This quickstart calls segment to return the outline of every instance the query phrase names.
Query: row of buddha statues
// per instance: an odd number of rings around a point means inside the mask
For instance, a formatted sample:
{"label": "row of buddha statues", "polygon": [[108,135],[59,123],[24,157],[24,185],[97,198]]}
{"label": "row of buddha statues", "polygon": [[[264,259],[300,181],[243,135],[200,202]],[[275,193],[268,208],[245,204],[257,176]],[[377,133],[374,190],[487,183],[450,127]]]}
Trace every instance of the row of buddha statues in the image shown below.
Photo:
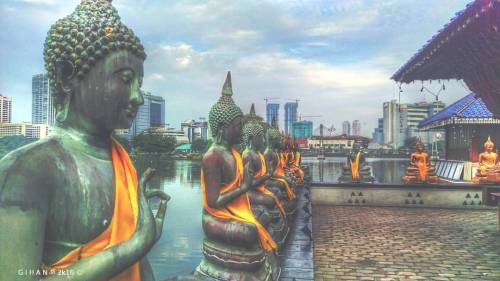
{"label": "row of buddha statues", "polygon": [[[140,89],[143,79],[146,54],[140,40],[131,29],[123,24],[111,0],[82,0],[71,14],[55,22],[47,33],[43,54],[56,114],[56,123],[50,136],[12,151],[0,160],[0,280],[60,280],[68,277],[80,280],[146,281],[155,279],[146,255],[161,237],[169,196],[149,183],[155,172],[152,168],[138,176],[130,157],[113,135],[115,130],[130,128],[139,108],[145,102]],[[304,173],[300,166],[301,159],[290,138],[283,136],[275,125],[267,126],[260,122],[253,109],[246,118],[232,99],[231,77],[229,72],[220,98],[210,111],[209,120],[213,143],[202,159],[201,189],[203,194],[202,227],[206,237],[203,243],[203,259],[193,275],[175,280],[278,280],[280,265],[277,256],[283,246],[297,210],[298,193],[304,181]],[[157,197],[160,203],[155,216],[149,207],[148,199]],[[66,272],[62,278],[58,272]]]}
{"label": "row of buddha statues", "polygon": [[[300,166],[300,153],[293,147],[293,139],[281,135],[274,121],[270,127],[257,116],[253,104],[248,115],[244,117],[240,108],[233,102],[230,72],[228,74],[219,100],[211,109],[209,115],[209,124],[214,142],[203,157],[201,164],[202,169],[201,186],[203,197],[203,229],[206,236],[203,242],[203,252],[204,258],[196,270],[196,274],[218,280],[277,280],[280,273],[278,254],[284,245],[297,208],[297,193],[304,180],[304,173]],[[240,152],[235,147],[241,141]]]}

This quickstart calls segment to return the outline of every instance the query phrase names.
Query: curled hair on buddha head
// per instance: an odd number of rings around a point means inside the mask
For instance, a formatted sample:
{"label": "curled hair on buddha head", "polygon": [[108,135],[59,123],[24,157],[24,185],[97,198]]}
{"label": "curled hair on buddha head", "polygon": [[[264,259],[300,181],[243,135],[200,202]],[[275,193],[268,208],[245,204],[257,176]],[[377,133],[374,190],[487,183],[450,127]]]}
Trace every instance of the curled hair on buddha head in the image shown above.
{"label": "curled hair on buddha head", "polygon": [[144,60],[146,55],[138,37],[134,35],[133,31],[124,25],[121,21],[116,9],[111,4],[112,0],[82,0],[73,13],[57,21],[51,27],[47,34],[44,46],[44,55],[45,67],[48,73],[50,81],[50,86],[53,90],[55,104],[59,105],[64,102],[65,97],[64,92],[60,90],[62,85],[57,84],[62,80],[68,80],[74,77],[82,80],[97,61],[118,50],[127,50]]}
{"label": "curled hair on buddha head", "polygon": [[271,126],[267,129],[267,133],[268,139],[270,143],[275,143],[279,142],[281,137],[279,129],[278,129],[276,120],[273,116],[273,118],[271,122]]}
{"label": "curled hair on buddha head", "polygon": [[220,135],[229,125],[232,121],[239,117],[243,116],[241,109],[235,104],[232,97],[233,93],[232,89],[231,76],[230,72],[228,72],[222,91],[221,96],[217,102],[213,105],[209,113],[209,124],[211,133],[214,138]]}
{"label": "curled hair on buddha head", "polygon": [[255,137],[261,137],[261,139],[264,135],[264,129],[255,113],[255,109],[254,104],[252,104],[250,112],[246,121],[243,127],[243,142],[245,146],[249,146],[250,142],[251,139]]}

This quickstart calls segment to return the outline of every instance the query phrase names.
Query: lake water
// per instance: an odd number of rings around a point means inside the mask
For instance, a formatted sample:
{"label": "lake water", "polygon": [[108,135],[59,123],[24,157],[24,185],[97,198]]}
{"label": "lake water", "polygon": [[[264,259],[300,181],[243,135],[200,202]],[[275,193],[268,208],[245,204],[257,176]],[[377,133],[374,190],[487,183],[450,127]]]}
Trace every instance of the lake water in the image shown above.
{"label": "lake water", "polygon": [[[156,279],[160,280],[178,275],[190,274],[196,267],[202,259],[201,245],[204,236],[201,225],[201,218],[202,204],[200,188],[200,163],[183,160],[159,159],[155,157],[141,157],[135,161],[139,175],[149,166],[157,170],[155,177],[150,181],[150,186],[159,188],[171,196],[165,221],[162,237],[148,254]],[[377,182],[399,184],[408,164],[408,160],[382,159],[368,159],[367,162],[371,167]],[[336,182],[340,174],[342,166],[345,162],[345,158],[327,158],[324,163],[323,174],[323,182]],[[315,158],[303,158],[303,164],[310,165],[314,181],[320,181],[320,164]]]}

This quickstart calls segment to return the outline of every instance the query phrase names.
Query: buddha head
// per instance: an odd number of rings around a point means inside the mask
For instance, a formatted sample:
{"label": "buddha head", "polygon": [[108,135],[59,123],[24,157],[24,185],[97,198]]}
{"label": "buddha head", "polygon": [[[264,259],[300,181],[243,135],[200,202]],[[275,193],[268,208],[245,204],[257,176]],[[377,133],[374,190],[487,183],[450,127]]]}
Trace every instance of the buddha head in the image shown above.
{"label": "buddha head", "polygon": [[361,149],[361,144],[359,142],[355,141],[353,145],[353,151],[356,153],[360,151]]}
{"label": "buddha head", "polygon": [[494,148],[494,144],[491,140],[490,136],[488,136],[488,138],[486,142],[484,143],[484,147],[487,152],[492,152]]}
{"label": "buddha head", "polygon": [[422,138],[418,138],[415,146],[417,151],[420,152],[422,152],[424,149],[424,144],[421,139]]}
{"label": "buddha head", "polygon": [[255,149],[262,152],[264,145],[264,128],[260,123],[255,113],[255,109],[254,104],[252,104],[249,116],[243,127],[243,141],[246,147]]}
{"label": "buddha head", "polygon": [[239,143],[241,139],[241,134],[243,122],[243,114],[241,110],[234,102],[232,95],[233,95],[230,72],[228,72],[222,91],[221,96],[217,102],[212,107],[209,113],[209,124],[212,136],[216,143],[226,143],[231,146]]}
{"label": "buddha head", "polygon": [[267,133],[267,138],[268,144],[272,146],[274,148],[279,148],[280,143],[281,139],[280,131],[279,130],[276,123],[276,119],[274,118],[273,117],[271,124],[271,125],[267,130],[266,135]]}
{"label": "buddha head", "polygon": [[60,125],[78,125],[99,131],[110,131],[121,128],[129,128],[143,100],[140,90],[143,76],[143,64],[146,57],[143,46],[131,30],[122,23],[116,10],[111,4],[111,0],[82,0],[73,13],[59,20],[51,26],[44,44],[44,53],[45,67],[48,73],[56,110],[56,119]]}

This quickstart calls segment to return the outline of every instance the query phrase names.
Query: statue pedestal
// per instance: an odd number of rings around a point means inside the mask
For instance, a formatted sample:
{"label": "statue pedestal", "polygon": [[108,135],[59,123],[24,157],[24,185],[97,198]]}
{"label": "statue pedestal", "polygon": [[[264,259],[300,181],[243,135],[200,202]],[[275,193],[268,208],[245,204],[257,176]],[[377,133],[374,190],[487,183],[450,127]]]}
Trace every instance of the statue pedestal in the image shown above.
{"label": "statue pedestal", "polygon": [[197,275],[216,280],[237,280],[260,281],[270,281],[277,280],[280,273],[280,269],[278,260],[274,253],[268,253],[262,250],[259,245],[251,248],[247,248],[215,242],[205,238],[203,245],[203,251],[204,257],[196,270],[195,275]]}

